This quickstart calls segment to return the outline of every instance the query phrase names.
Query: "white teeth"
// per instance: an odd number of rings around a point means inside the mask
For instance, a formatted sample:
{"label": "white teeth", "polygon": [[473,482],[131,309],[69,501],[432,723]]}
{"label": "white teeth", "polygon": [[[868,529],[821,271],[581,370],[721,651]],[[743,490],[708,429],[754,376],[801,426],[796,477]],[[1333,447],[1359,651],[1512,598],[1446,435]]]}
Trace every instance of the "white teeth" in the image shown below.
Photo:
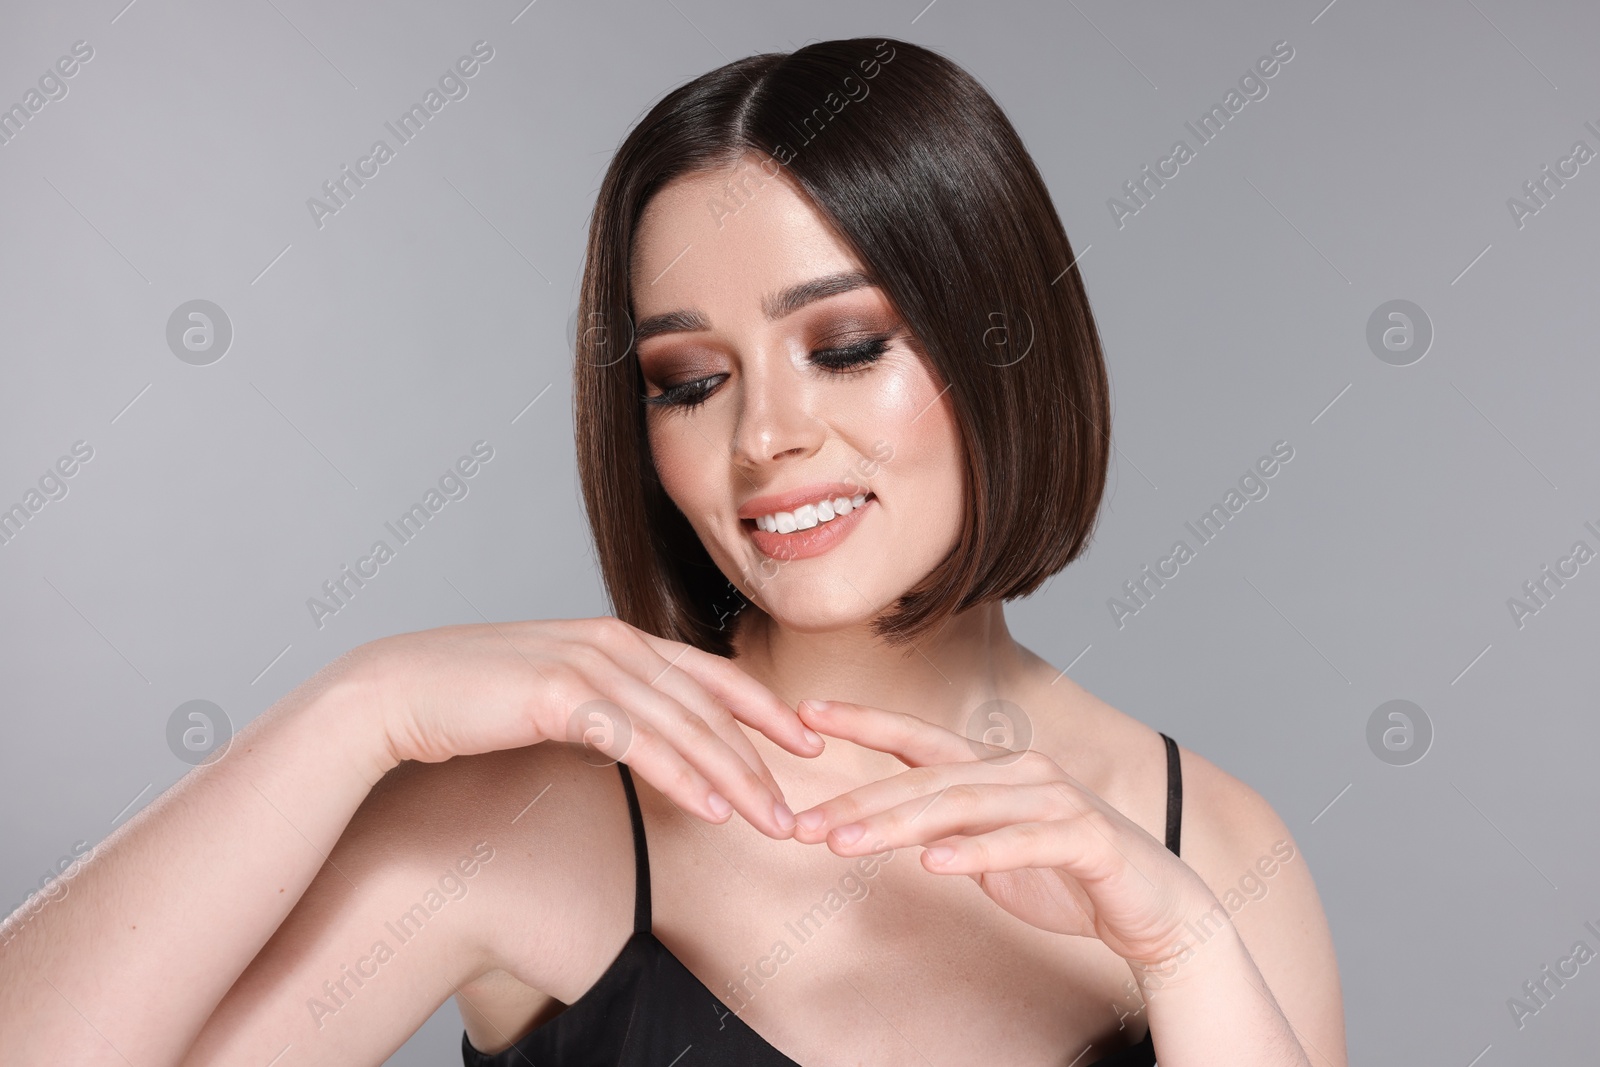
{"label": "white teeth", "polygon": [[784,534],[813,528],[819,524],[828,522],[837,517],[847,515],[864,504],[868,494],[863,493],[850,497],[826,498],[814,504],[805,504],[791,512],[779,512],[758,517],[754,521],[759,530]]}

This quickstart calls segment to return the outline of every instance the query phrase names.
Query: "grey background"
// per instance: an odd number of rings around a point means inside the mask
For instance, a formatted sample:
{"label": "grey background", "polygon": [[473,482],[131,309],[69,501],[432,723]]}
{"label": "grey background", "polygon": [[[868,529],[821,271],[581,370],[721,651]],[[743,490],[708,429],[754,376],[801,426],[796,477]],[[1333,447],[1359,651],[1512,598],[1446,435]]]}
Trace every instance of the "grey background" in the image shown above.
{"label": "grey background", "polygon": [[[1281,812],[1316,875],[1340,953],[1352,1062],[1549,1063],[1591,1059],[1600,975],[1589,965],[1519,1032],[1505,1002],[1600,922],[1594,698],[1600,564],[1589,564],[1519,629],[1506,602],[1600,523],[1595,341],[1600,162],[1592,162],[1520,229],[1505,202],[1600,124],[1600,10],[1574,2],[1071,4],[818,4],[483,2],[457,5],[108,1],[6,6],[0,41],[0,103],[11,104],[81,38],[96,54],[0,154],[0,296],[5,384],[0,393],[0,506],[10,507],[80,438],[95,455],[0,554],[6,735],[0,750],[0,908],[10,910],[76,841],[96,842],[189,769],[167,748],[167,718],[186,700],[214,700],[240,726],[338,653],[383,634],[459,622],[604,613],[573,468],[568,339],[588,211],[610,151],[641,112],[672,87],[731,58],[837,36],[892,35],[938,48],[979,77],[1009,112],[1046,177],[1081,262],[1114,379],[1116,460],[1103,520],[1090,553],[1009,614],[1019,638],[1092,690],[1252,784]],[[496,455],[413,543],[319,630],[304,604],[480,438]],[[496,51],[469,86],[320,230],[304,204],[480,38]],[[1269,488],[1120,630],[1106,604],[1280,439],[1296,450]],[[1282,39],[1296,52],[1257,99],[1120,230],[1105,204]],[[1436,330],[1430,352],[1406,368],[1382,363],[1365,342],[1369,314],[1392,298],[1420,304]],[[220,304],[235,329],[226,357],[202,368],[178,360],[165,342],[168,316],[193,298]],[[1414,700],[1435,731],[1425,759],[1393,767],[1368,749],[1368,716],[1389,699]],[[458,1063],[459,1017],[449,1001],[391,1063]]]}

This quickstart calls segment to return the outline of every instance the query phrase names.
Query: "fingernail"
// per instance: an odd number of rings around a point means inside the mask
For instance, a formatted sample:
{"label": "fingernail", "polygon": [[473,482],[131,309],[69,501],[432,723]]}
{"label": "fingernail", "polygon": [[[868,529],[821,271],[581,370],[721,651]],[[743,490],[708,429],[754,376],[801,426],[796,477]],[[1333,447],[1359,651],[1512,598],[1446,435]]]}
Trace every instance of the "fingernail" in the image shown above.
{"label": "fingernail", "polygon": [[726,817],[732,810],[731,804],[717,792],[710,792],[707,801],[709,807],[718,818]]}
{"label": "fingernail", "polygon": [[813,831],[822,825],[825,821],[822,812],[813,809],[803,812],[796,816],[796,821],[799,827],[807,831]]}
{"label": "fingernail", "polygon": [[836,828],[833,832],[836,839],[840,844],[848,846],[860,838],[864,832],[864,828],[859,822]]}
{"label": "fingernail", "polygon": [[803,736],[809,743],[816,747],[820,748],[824,746],[824,742],[821,736],[814,731],[807,727],[803,729]]}
{"label": "fingernail", "polygon": [[946,846],[935,846],[937,847],[928,848],[925,853],[931,862],[937,864],[942,864],[947,862],[953,857],[955,853],[953,848]]}
{"label": "fingernail", "polygon": [[780,827],[786,832],[794,828],[796,821],[791,809],[780,800],[774,803],[774,816]]}

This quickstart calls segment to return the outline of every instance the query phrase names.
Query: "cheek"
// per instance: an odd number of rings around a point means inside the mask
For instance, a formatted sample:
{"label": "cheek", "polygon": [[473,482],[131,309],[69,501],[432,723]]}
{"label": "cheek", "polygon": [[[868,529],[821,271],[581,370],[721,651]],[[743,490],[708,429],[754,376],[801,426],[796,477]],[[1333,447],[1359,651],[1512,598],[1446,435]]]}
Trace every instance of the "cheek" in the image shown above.
{"label": "cheek", "polygon": [[727,508],[726,487],[715,475],[728,467],[726,444],[720,452],[713,443],[722,440],[702,416],[699,424],[667,414],[649,421],[646,436],[661,485],[703,541],[707,537],[706,524],[712,516]]}
{"label": "cheek", "polygon": [[703,434],[696,433],[684,420],[668,417],[651,420],[647,435],[653,461],[664,489],[681,511],[694,523],[707,508],[711,480],[706,476],[708,469],[708,444]]}
{"label": "cheek", "polygon": [[860,450],[870,465],[881,469],[887,490],[891,482],[903,501],[940,514],[959,511],[962,480],[962,453],[950,395],[919,362],[883,376],[877,388],[871,391],[857,424],[863,439]]}

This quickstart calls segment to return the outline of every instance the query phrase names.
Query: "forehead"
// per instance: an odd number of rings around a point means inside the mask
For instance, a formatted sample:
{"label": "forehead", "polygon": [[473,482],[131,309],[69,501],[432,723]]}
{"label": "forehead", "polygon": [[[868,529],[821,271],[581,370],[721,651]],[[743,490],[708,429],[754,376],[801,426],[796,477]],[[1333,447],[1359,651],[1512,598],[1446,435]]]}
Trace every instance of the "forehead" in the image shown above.
{"label": "forehead", "polygon": [[672,308],[758,299],[758,295],[823,274],[862,267],[858,259],[782,169],[770,162],[764,169],[753,154],[732,165],[685,175],[666,185],[652,197],[640,219],[631,253],[630,272],[635,314],[641,317]]}

